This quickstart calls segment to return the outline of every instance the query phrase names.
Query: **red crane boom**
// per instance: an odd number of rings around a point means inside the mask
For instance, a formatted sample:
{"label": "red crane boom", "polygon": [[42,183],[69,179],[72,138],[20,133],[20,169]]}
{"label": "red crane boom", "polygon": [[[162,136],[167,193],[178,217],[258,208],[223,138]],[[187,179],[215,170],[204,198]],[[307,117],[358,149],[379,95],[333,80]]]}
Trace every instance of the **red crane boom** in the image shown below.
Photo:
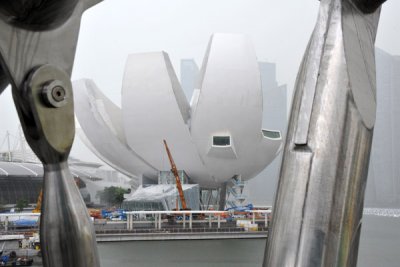
{"label": "red crane boom", "polygon": [[183,191],[181,182],[179,176],[178,171],[175,164],[170,151],[167,144],[166,140],[163,140],[170,163],[171,167],[171,171],[174,175],[175,176],[176,184],[183,210],[187,210],[187,207]]}

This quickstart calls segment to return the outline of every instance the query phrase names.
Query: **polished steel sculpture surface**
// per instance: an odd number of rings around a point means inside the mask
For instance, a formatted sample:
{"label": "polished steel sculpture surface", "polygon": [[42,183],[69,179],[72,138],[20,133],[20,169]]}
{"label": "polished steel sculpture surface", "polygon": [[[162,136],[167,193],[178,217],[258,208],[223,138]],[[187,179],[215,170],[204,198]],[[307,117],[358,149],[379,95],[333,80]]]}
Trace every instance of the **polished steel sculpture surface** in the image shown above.
{"label": "polished steel sculpture surface", "polygon": [[67,160],[74,137],[74,116],[72,86],[70,80],[79,30],[81,14],[99,0],[34,0],[30,1],[18,0],[2,0],[0,4],[0,92],[11,82],[14,101],[26,139],[44,166],[44,184],[40,231],[44,266],[77,267],[88,267],[99,266],[96,243],[92,225],[84,203],[68,167]]}
{"label": "polished steel sculpture surface", "polygon": [[298,74],[278,187],[274,207],[273,219],[264,262],[264,266],[276,267],[287,266],[356,266],[364,197],[376,108],[376,88],[374,50],[374,45],[382,0],[321,0],[318,20],[305,54]]}

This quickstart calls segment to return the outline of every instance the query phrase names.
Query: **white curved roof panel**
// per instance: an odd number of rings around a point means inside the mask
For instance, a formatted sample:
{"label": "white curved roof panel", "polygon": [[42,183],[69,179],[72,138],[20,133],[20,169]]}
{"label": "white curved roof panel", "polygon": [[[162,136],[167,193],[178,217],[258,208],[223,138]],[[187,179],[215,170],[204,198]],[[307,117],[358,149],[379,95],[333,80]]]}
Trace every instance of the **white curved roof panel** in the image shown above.
{"label": "white curved roof panel", "polygon": [[260,72],[255,52],[249,39],[245,35],[231,34],[215,34],[210,41],[200,74],[199,85],[189,105],[177,78],[167,54],[163,52],[133,54],[129,56],[125,69],[122,92],[122,106],[121,110],[104,96],[90,80],[80,81],[74,84],[76,95],[76,111],[79,121],[92,149],[100,158],[125,174],[139,176],[143,173],[147,178],[156,177],[158,171],[170,170],[169,161],[162,140],[167,141],[178,169],[185,171],[193,182],[203,187],[216,187],[234,177],[240,177],[244,180],[251,179],[267,166],[279,153],[282,143],[281,134],[275,131],[261,130],[263,108]]}
{"label": "white curved roof panel", "polygon": [[[216,34],[211,38],[203,64],[199,85],[200,89],[197,102],[193,103],[193,113],[191,119],[191,135],[208,170],[213,174],[214,178],[221,182],[231,178],[236,175],[240,176],[244,179],[251,179],[263,169],[274,159],[281,144],[281,137],[273,139],[264,136],[261,129],[262,119],[262,95],[260,74],[257,59],[253,46],[246,36],[235,34]],[[214,138],[226,138],[228,143],[216,145]]]}
{"label": "white curved roof panel", "polygon": [[191,138],[187,123],[190,117],[190,108],[167,54],[163,52],[153,52],[155,53],[132,54],[127,60],[123,82],[122,96],[122,110],[124,127],[128,145],[147,161],[160,170],[170,170],[170,164],[162,140],[166,140],[178,169],[184,170],[193,181],[204,185],[208,183],[214,184],[203,163]]}
{"label": "white curved roof panel", "polygon": [[151,179],[157,179],[158,175],[157,169],[145,161],[130,148],[125,142],[125,137],[123,133],[121,119],[121,110],[106,97],[102,94],[93,81],[85,79],[73,82],[75,103],[75,112],[82,130],[78,132],[81,136],[83,141],[97,156],[108,164],[122,173],[130,177],[135,176],[139,179],[143,175]]}

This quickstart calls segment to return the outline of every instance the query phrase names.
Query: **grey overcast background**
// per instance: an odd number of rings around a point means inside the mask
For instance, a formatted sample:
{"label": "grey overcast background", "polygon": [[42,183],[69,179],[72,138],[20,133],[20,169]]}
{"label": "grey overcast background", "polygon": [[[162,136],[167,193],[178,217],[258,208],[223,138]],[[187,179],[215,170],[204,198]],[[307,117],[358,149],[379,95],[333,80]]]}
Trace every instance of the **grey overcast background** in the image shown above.
{"label": "grey overcast background", "polygon": [[[194,58],[200,67],[210,36],[216,32],[244,33],[250,36],[256,49],[258,59],[277,63],[277,79],[280,84],[288,84],[288,101],[290,101],[293,87],[299,64],[317,17],[319,0],[281,0],[277,1],[265,0],[106,0],[86,12],[83,16],[72,79],[88,78],[93,79],[109,98],[119,105],[121,97],[121,86],[126,56],[131,53],[165,50],[169,55],[179,78],[179,66],[181,58]],[[389,0],[383,7],[376,45],[392,54],[400,55],[400,0]],[[0,130],[0,143],[7,130],[16,135],[18,123],[9,88],[0,98],[0,112],[2,120]],[[83,145],[77,136],[72,155],[83,160],[98,161]],[[1,150],[5,149],[3,142]]]}

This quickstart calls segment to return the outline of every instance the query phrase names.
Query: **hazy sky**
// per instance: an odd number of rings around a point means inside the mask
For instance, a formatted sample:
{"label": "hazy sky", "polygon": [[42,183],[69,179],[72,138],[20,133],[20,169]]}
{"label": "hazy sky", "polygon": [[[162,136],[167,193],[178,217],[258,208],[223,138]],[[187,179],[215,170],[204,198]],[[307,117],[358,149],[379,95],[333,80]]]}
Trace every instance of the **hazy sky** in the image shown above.
{"label": "hazy sky", "polygon": [[[277,63],[277,75],[279,84],[287,83],[290,97],[300,61],[316,20],[319,4],[318,0],[281,0],[277,1],[265,0],[106,0],[86,12],[83,18],[72,79],[92,78],[104,92],[109,97],[119,105],[123,72],[127,55],[131,53],[155,51],[165,51],[169,54],[179,78],[179,61],[183,58],[194,58],[200,67],[211,34],[217,32],[244,33],[250,36],[256,49],[258,59]],[[392,54],[400,55],[400,1],[390,0],[383,7],[376,45]],[[4,114],[0,134],[0,143],[6,130],[15,131],[18,124],[14,109],[10,104],[12,101],[9,89],[0,98],[0,114]]]}
{"label": "hazy sky", "polygon": [[[242,33],[249,35],[253,42],[259,59],[277,63],[278,82],[288,84],[291,91],[297,73],[298,67],[316,20],[319,4],[318,0],[283,0],[277,1],[263,0],[128,0],[110,0],[102,3],[87,12],[83,18],[74,71],[73,79],[85,77],[93,78],[109,97],[118,102],[120,101],[121,84],[124,66],[127,55],[131,53],[165,50],[169,55],[179,75],[179,61],[183,58],[194,58],[200,66],[207,44],[212,33],[219,32]],[[400,54],[400,17],[400,1],[391,0],[385,5],[382,15],[377,45],[392,54]]]}

